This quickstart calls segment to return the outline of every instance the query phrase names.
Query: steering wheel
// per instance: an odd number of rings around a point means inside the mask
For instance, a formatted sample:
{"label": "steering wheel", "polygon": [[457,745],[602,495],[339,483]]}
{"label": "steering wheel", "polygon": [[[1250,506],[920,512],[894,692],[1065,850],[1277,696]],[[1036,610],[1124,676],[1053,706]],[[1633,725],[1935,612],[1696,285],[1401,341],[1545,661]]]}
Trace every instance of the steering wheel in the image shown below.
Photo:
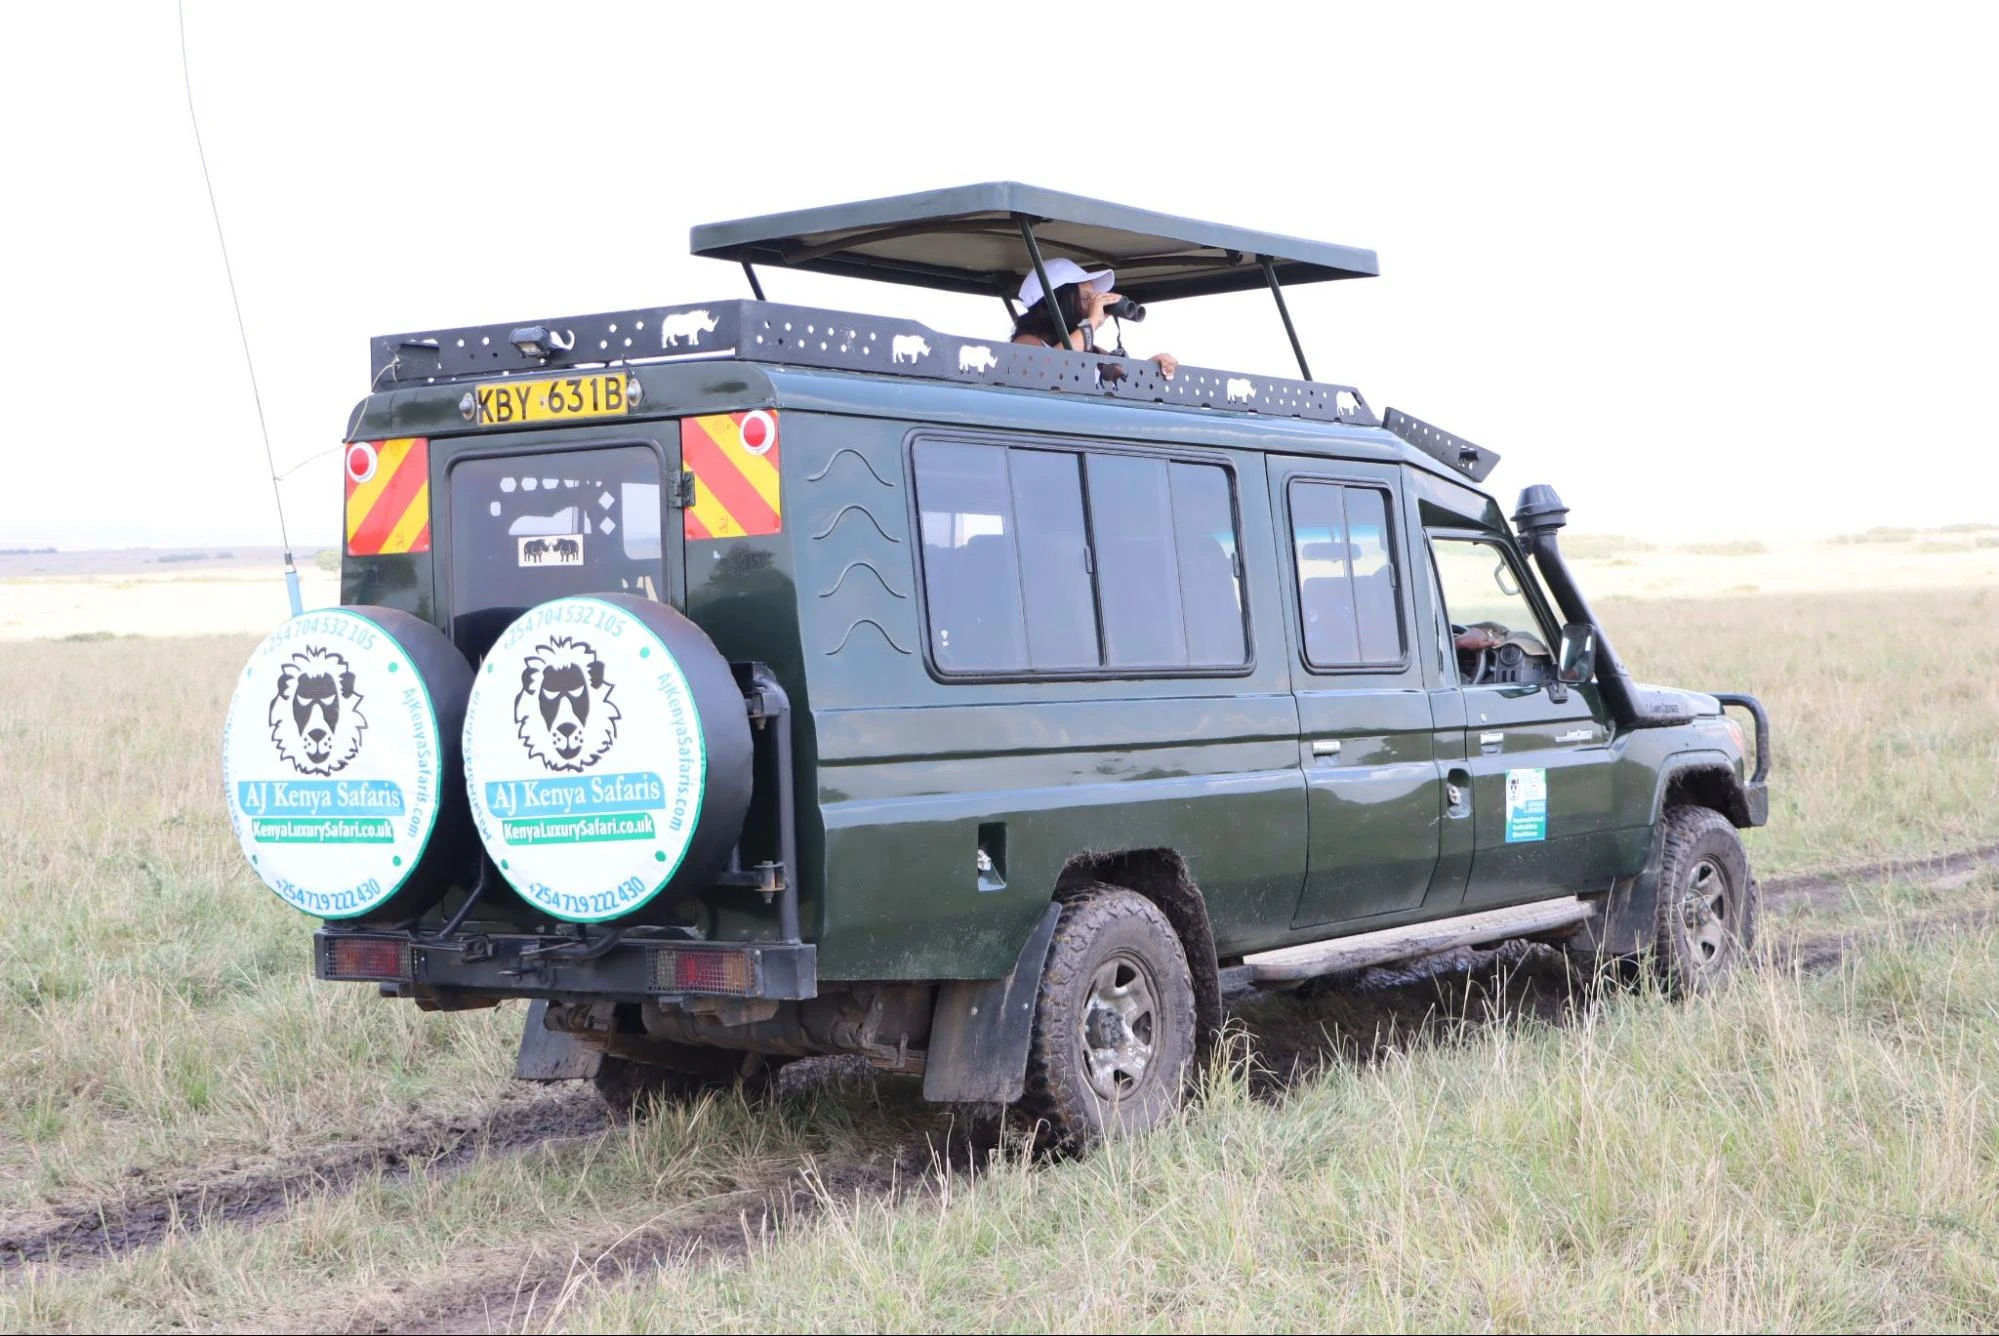
{"label": "steering wheel", "polygon": [[[1490,651],[1484,647],[1470,652],[1475,654],[1472,668],[1468,675],[1467,685],[1478,685],[1484,681],[1490,665]],[[1469,628],[1451,623],[1451,632],[1454,638],[1454,650],[1461,655],[1468,652],[1455,647],[1455,638],[1465,633]]]}

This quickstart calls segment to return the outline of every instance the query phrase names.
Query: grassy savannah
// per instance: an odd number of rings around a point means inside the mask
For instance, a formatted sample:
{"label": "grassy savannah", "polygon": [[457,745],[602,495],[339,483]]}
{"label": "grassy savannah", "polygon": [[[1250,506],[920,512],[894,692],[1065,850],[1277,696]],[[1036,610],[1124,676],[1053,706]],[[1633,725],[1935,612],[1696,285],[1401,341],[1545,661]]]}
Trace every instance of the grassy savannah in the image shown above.
{"label": "grassy savannah", "polygon": [[[606,1131],[569,1097],[516,1092],[507,1079],[519,1010],[438,1016],[305,978],[308,923],[256,885],[231,841],[219,798],[215,731],[248,638],[0,642],[0,914],[0,991],[0,1328],[41,1330],[482,1325],[571,1328],[1416,1326],[1993,1327],[1999,1282],[1999,986],[1994,873],[1872,880],[1772,909],[1768,968],[1700,1004],[1521,988],[1491,980],[1397,1001],[1412,1032],[1377,1045],[1379,1012],[1338,997],[1258,1002],[1204,1098],[1167,1132],[1069,1164],[1035,1169],[1013,1158],[918,1189],[933,1152],[964,1125],[891,1081],[822,1086],[759,1108],[710,1100],[636,1129]],[[1750,844],[1765,879],[1986,845],[1999,789],[1999,592],[1982,585],[1867,593],[1605,600],[1601,610],[1636,673],[1653,681],[1757,691],[1773,709],[1778,750],[1772,821]],[[169,1199],[145,1246],[12,1263],[7,1241]],[[203,1185],[275,1181],[273,1199],[203,1219]],[[1827,936],[1865,943],[1842,963],[1811,954]]]}

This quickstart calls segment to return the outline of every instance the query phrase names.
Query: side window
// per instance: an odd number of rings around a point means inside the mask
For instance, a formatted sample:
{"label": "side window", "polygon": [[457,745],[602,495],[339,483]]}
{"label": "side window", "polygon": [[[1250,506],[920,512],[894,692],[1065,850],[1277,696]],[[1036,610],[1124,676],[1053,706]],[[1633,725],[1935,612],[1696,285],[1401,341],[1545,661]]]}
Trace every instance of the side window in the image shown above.
{"label": "side window", "polygon": [[916,454],[921,533],[933,652],[937,665],[945,671],[984,672],[1019,670],[1028,665],[1006,449],[956,442],[921,442]]}
{"label": "side window", "polygon": [[1248,663],[1231,481],[1222,466],[1136,456],[920,439],[914,453],[933,662],[946,674],[1236,668]]}
{"label": "side window", "polygon": [[[1461,678],[1468,683],[1538,680],[1551,656],[1545,628],[1522,590],[1519,571],[1505,548],[1488,541],[1431,535],[1430,545],[1452,634],[1456,637]],[[1474,639],[1484,643],[1492,659],[1481,668],[1477,651],[1467,647]]]}
{"label": "side window", "polygon": [[1387,494],[1378,488],[1299,480],[1290,486],[1290,508],[1305,658],[1315,668],[1339,668],[1398,665],[1405,660],[1405,641],[1397,589],[1395,552]]}

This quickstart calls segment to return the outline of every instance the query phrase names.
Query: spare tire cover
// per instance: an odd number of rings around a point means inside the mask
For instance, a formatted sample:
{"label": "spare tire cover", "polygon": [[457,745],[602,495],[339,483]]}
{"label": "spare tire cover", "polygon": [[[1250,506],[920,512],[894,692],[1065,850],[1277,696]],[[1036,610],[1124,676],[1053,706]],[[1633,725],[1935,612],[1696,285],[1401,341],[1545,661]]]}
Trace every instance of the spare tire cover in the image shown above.
{"label": "spare tire cover", "polygon": [[265,884],[294,907],[324,919],[354,919],[374,913],[408,917],[431,907],[454,880],[462,879],[472,854],[463,791],[456,782],[464,710],[472,679],[470,664],[443,633],[417,617],[385,607],[359,606],[319,610],[289,619],[255,649],[230,701],[223,737],[223,774],[231,822],[245,855]]}
{"label": "spare tire cover", "polygon": [[599,922],[633,915],[670,885],[705,889],[739,839],[752,788],[752,744],[743,695],[726,660],[699,628],[669,606],[634,596],[609,594],[560,598],[531,609],[501,633],[475,677],[465,721],[464,746],[467,787],[474,826],[493,861],[524,900],[555,917],[574,922]]}

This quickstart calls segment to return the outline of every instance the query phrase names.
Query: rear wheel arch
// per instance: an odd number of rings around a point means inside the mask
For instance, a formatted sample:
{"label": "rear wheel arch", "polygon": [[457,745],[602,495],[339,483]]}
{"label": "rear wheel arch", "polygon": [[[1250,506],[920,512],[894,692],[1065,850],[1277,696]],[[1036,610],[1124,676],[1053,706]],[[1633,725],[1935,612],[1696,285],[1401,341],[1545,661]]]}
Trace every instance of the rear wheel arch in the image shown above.
{"label": "rear wheel arch", "polygon": [[1196,1029],[1200,1049],[1205,1051],[1219,1032],[1222,1022],[1220,977],[1214,937],[1203,894],[1191,876],[1183,857],[1170,847],[1075,854],[1068,860],[1057,880],[1055,900],[1063,900],[1106,885],[1133,891],[1155,905],[1163,914],[1181,942],[1192,978],[1196,1009]]}

